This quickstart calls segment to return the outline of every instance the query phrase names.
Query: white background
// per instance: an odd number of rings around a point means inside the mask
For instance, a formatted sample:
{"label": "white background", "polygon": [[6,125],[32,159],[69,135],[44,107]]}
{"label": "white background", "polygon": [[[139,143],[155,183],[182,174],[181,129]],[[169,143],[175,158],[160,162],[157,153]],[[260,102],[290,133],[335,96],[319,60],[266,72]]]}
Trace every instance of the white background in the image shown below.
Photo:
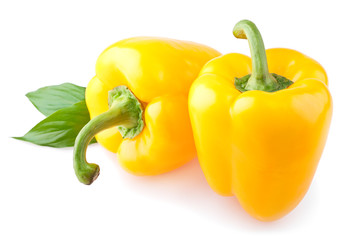
{"label": "white background", "polygon": [[[360,186],[360,119],[359,115],[360,61],[359,12],[355,1],[224,1],[69,1],[17,1],[3,0],[0,5],[0,12],[1,130],[0,147],[1,151],[0,196],[0,239],[249,239],[311,239],[315,237],[345,239],[360,239]],[[249,54],[247,42],[232,37],[232,29],[235,23],[243,19],[249,19],[255,22],[261,31],[267,48],[278,47],[292,48],[307,54],[321,63],[327,71],[334,102],[334,114],[328,141],[310,190],[297,208],[281,220],[269,223],[260,222],[248,216],[233,197],[222,197],[213,192],[207,184],[196,160],[172,172],[154,177],[134,177],[119,167],[115,155],[95,144],[88,148],[88,161],[100,164],[102,174],[92,186],[80,185],[74,174],[72,166],[72,149],[53,149],[15,140],[10,136],[21,136],[43,118],[26,98],[24,94],[44,86],[70,82],[84,86],[93,77],[95,61],[99,55],[107,46],[121,39],[136,36],[159,36],[200,42],[213,47],[224,53],[237,52]]]}

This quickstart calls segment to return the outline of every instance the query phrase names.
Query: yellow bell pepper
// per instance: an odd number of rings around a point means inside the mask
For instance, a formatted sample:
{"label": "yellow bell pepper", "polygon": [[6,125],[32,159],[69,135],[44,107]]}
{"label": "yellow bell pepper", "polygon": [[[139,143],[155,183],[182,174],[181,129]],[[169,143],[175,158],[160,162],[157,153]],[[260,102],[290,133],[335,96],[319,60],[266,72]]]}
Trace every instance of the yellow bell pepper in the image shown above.
{"label": "yellow bell pepper", "polygon": [[85,184],[91,184],[99,174],[99,166],[95,164],[89,164],[86,160],[86,148],[92,138],[96,135],[97,141],[109,151],[116,152],[121,165],[129,172],[138,175],[153,175],[163,173],[174,169],[195,158],[196,154],[187,106],[188,91],[203,65],[209,60],[221,54],[217,51],[207,46],[191,42],[163,38],[143,37],[138,37],[120,41],[107,48],[100,56],[96,64],[96,75],[89,83],[86,89],[86,103],[92,120],[81,130],[76,140],[74,148],[74,169],[79,180]]}
{"label": "yellow bell pepper", "polygon": [[332,99],[327,86],[327,76],[321,65],[314,60],[294,50],[280,48],[265,50],[260,33],[252,22],[244,20],[234,26],[234,35],[238,38],[248,39],[252,58],[236,53],[227,54],[213,59],[204,66],[189,92],[189,109],[199,161],[209,185],[218,193],[225,196],[235,195],[245,210],[255,218],[264,221],[272,221],[283,217],[296,207],[308,190],[315,172],[325,144],[332,115]]}

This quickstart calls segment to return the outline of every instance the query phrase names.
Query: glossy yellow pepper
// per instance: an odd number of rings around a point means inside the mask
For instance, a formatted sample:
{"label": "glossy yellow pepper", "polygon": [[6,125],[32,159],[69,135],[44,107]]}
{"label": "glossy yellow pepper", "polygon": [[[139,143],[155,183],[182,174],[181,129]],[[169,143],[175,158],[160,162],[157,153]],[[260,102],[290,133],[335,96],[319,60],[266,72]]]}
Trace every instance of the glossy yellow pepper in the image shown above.
{"label": "glossy yellow pepper", "polygon": [[74,148],[74,168],[79,180],[86,184],[91,184],[97,177],[99,173],[99,166],[95,164],[89,164],[86,160],[86,147],[95,134],[97,141],[109,151],[116,152],[121,165],[129,172],[138,175],[153,175],[163,173],[174,169],[195,158],[196,154],[187,106],[188,91],[203,65],[209,60],[221,54],[217,51],[207,46],[191,42],[163,38],[143,37],[137,37],[120,41],[107,48],[100,56],[96,64],[96,75],[89,83],[86,89],[86,103],[92,120],[81,130],[76,140]]}
{"label": "glossy yellow pepper", "polygon": [[225,196],[235,195],[245,210],[254,217],[263,221],[272,221],[284,216],[297,206],[308,190],[315,172],[325,144],[332,115],[332,100],[327,85],[327,76],[321,65],[314,60],[294,50],[280,48],[265,50],[260,33],[252,22],[243,19],[234,27],[234,35],[238,38],[248,38],[252,58],[236,53],[227,54],[213,59],[204,66],[189,92],[189,109],[199,161],[209,185],[218,193]]}

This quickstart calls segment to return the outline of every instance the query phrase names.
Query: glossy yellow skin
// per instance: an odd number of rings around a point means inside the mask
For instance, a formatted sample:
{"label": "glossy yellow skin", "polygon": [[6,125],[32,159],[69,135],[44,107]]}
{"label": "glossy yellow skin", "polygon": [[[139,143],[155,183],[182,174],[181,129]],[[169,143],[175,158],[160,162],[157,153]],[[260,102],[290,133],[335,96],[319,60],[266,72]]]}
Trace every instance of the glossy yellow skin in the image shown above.
{"label": "glossy yellow skin", "polygon": [[116,152],[121,165],[128,171],[137,175],[153,175],[163,173],[174,169],[184,164],[194,158],[196,154],[188,112],[187,101],[189,88],[203,66],[209,60],[221,54],[215,50],[201,44],[164,38],[142,37],[137,37],[120,41],[107,48],[100,56],[96,64],[96,75],[89,83],[86,89],[86,103],[92,118],[108,110],[108,91],[120,85],[127,85],[144,107],[143,119],[145,124],[143,131],[133,139],[123,139],[116,127],[104,131],[96,135],[97,142],[110,151]]}
{"label": "glossy yellow skin", "polygon": [[322,66],[312,59],[296,51],[288,49],[270,49],[266,51],[270,73],[275,73],[283,76],[295,82],[290,88],[271,93],[260,91],[249,91],[242,93],[237,90],[234,85],[234,78],[244,76],[251,73],[251,59],[246,56],[234,53],[221,56],[212,60],[205,65],[189,91],[189,109],[199,161],[209,185],[219,194],[227,196],[235,195],[245,210],[254,217],[263,221],[272,221],[283,217],[296,207],[308,190],[315,172],[325,144],[332,115],[332,99],[327,87],[327,76]]}

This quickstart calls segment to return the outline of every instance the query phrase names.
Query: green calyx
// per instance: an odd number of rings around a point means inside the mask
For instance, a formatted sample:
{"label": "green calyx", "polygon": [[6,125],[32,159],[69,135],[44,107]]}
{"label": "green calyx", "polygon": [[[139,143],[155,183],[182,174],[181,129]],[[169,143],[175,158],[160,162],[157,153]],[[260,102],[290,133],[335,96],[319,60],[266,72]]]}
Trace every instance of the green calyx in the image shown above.
{"label": "green calyx", "polygon": [[286,88],[292,84],[292,81],[282,76],[273,73],[269,73],[265,49],[263,41],[261,35],[259,31],[254,23],[248,20],[242,20],[236,24],[233,30],[233,33],[236,38],[244,39],[248,39],[251,54],[252,62],[252,73],[243,77],[239,78],[235,78],[235,86],[239,91],[243,92],[251,90],[259,90],[269,92],[273,92],[281,90]]}
{"label": "green calyx", "polygon": [[109,128],[118,127],[123,138],[134,138],[141,132],[144,126],[142,115],[143,112],[141,104],[129,89],[125,86],[119,86],[110,91],[108,100],[109,104],[109,110],[95,117],[86,124],[82,129],[75,140],[73,160],[74,168],[76,174],[80,182],[89,185],[98,177],[100,170],[98,165],[94,164],[89,164],[86,160],[86,150],[88,145],[95,135],[100,132]]}
{"label": "green calyx", "polygon": [[[275,92],[286,88],[292,84],[294,83],[290,80],[280,75],[273,73],[271,73],[272,77],[277,81],[278,85],[277,86],[279,87],[275,88],[263,89],[247,89],[248,82],[250,77],[251,77],[251,74],[249,74],[243,77],[239,78],[236,78],[235,76],[235,85],[236,89],[242,92],[245,92],[251,90],[260,90],[268,92]],[[267,85],[263,86],[266,87],[266,86]]]}
{"label": "green calyx", "polygon": [[121,109],[124,116],[121,125],[117,126],[120,133],[124,139],[127,138],[131,139],[135,137],[143,130],[144,124],[142,117],[143,111],[141,104],[138,100],[128,88],[124,86],[120,86],[109,91],[108,102],[110,108],[115,107]]}

